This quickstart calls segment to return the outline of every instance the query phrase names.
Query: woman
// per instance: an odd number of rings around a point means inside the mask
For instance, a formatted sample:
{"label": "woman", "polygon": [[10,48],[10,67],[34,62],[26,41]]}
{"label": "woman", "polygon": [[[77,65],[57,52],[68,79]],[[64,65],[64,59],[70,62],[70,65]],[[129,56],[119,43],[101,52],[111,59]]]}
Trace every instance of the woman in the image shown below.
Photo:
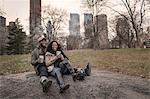
{"label": "woman", "polygon": [[48,71],[50,74],[51,75],[57,79],[57,83],[58,83],[60,87],[60,91],[61,93],[70,87],[70,86],[69,84],[65,84],[63,78],[62,74],[64,74],[69,73],[69,69],[64,66],[66,66],[64,61],[67,59],[68,59],[61,49],[61,48],[57,41],[52,41],[48,46],[45,56],[45,63],[48,69]]}

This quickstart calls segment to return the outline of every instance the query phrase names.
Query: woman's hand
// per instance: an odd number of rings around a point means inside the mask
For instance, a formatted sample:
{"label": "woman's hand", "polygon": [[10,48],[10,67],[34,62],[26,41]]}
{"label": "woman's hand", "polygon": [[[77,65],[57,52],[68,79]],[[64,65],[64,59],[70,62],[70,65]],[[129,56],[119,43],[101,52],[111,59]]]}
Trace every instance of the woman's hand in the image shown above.
{"label": "woman's hand", "polygon": [[62,54],[60,54],[56,56],[58,60],[60,57],[61,59]]}
{"label": "woman's hand", "polygon": [[64,56],[62,54],[58,54],[60,55],[57,55],[57,59],[59,59],[64,60]]}
{"label": "woman's hand", "polygon": [[65,59],[63,55],[61,53],[61,60],[64,60]]}
{"label": "woman's hand", "polygon": [[47,66],[49,66],[53,64],[58,58],[57,56],[53,56],[47,55],[45,58],[46,67]]}

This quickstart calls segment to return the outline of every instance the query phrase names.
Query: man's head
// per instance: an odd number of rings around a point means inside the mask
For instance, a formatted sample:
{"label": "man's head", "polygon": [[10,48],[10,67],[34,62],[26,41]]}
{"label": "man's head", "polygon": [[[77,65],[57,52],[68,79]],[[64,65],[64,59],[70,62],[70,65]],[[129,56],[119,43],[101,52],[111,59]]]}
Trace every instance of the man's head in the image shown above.
{"label": "man's head", "polygon": [[43,36],[42,36],[38,38],[38,42],[40,46],[45,47],[46,47],[47,41],[45,37]]}

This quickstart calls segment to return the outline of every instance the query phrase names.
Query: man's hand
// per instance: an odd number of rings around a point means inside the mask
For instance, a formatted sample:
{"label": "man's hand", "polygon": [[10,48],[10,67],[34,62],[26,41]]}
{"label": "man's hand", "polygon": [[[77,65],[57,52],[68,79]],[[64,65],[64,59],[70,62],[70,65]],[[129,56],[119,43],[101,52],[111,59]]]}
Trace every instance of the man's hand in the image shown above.
{"label": "man's hand", "polygon": [[38,59],[38,63],[44,63],[44,56],[42,55],[40,55]]}

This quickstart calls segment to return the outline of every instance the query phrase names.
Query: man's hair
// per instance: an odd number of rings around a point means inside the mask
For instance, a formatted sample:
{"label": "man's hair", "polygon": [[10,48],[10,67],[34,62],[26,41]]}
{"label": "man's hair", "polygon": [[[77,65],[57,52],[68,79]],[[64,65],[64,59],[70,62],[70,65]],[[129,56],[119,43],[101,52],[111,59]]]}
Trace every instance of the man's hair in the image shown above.
{"label": "man's hair", "polygon": [[46,39],[43,35],[38,38],[38,42],[41,42],[42,40],[46,40]]}

